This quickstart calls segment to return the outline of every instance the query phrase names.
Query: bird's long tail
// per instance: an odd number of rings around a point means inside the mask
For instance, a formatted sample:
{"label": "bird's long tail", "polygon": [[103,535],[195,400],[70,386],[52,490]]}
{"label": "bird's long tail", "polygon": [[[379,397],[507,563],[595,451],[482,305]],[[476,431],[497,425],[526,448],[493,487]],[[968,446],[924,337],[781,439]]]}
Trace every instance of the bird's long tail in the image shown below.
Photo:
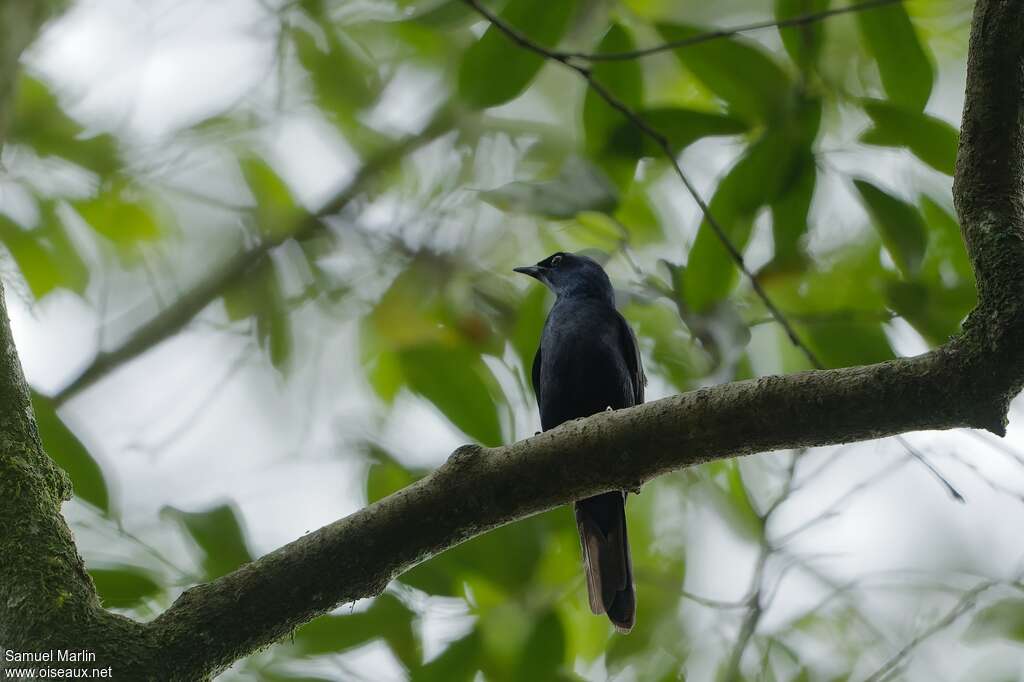
{"label": "bird's long tail", "polygon": [[619,492],[611,492],[578,501],[575,505],[575,514],[583,552],[583,560],[591,610],[596,614],[606,613],[619,632],[628,633],[635,624],[636,602],[624,507],[626,494]]}

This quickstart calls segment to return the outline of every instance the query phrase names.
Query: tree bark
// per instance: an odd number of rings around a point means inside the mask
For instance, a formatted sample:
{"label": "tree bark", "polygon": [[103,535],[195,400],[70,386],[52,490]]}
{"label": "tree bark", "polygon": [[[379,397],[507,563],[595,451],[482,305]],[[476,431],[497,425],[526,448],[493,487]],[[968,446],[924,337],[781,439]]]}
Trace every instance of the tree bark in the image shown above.
{"label": "tree bark", "polygon": [[979,0],[976,4],[970,44],[966,98],[954,193],[968,251],[977,276],[980,302],[959,336],[930,353],[868,366],[768,377],[707,388],[629,409],[583,419],[503,448],[462,447],[430,476],[358,512],[303,537],[215,581],[187,591],[153,623],[141,624],[103,612],[58,509],[69,493],[67,481],[42,452],[6,317],[0,301],[0,500],[0,557],[0,642],[9,649],[86,648],[98,653],[97,665],[113,665],[117,679],[192,680],[209,678],[239,658],[281,639],[295,627],[347,601],[379,594],[394,577],[456,544],[507,523],[605,490],[636,487],[661,474],[712,460],[780,449],[818,446],[876,438],[915,430],[972,427],[1004,434],[1008,404],[1024,385],[1024,118],[1024,14],[1012,0]]}

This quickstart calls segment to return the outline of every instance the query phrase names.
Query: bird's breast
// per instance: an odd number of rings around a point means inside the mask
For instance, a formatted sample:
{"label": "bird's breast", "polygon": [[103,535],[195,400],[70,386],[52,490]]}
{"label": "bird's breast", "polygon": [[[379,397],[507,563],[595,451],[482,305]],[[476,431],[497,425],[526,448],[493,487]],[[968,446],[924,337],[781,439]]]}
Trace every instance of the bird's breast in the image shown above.
{"label": "bird's breast", "polygon": [[632,386],[619,337],[618,321],[614,311],[597,311],[584,308],[559,310],[556,306],[548,320],[542,337],[540,379],[542,388],[539,398],[543,429],[548,429],[568,420],[592,415],[608,408],[618,409],[632,405]]}

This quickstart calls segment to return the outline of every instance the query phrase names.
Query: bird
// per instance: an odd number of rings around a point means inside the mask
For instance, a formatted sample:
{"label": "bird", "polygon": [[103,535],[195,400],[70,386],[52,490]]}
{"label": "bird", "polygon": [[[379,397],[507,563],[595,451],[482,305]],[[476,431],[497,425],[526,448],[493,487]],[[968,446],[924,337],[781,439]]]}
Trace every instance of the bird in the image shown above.
{"label": "bird", "polygon": [[[537,279],[557,296],[546,319],[532,367],[532,382],[540,413],[542,429],[546,431],[570,420],[643,403],[646,380],[636,337],[628,323],[615,306],[614,290],[607,274],[598,262],[582,254],[558,252],[532,266],[516,267],[514,271]],[[618,632],[627,633],[635,626],[637,604],[625,514],[626,491],[619,490],[575,501],[574,511],[581,544],[590,608],[595,615],[606,614]]]}

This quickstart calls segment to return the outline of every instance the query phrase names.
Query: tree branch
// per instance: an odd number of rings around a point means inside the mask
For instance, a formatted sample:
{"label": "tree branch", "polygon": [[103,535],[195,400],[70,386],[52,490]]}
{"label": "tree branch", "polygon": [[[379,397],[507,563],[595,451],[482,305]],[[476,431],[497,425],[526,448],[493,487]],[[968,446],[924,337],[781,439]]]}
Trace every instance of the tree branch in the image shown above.
{"label": "tree branch", "polygon": [[980,414],[961,398],[964,386],[976,380],[959,371],[964,364],[958,350],[943,349],[915,358],[899,359],[871,366],[809,372],[721,385],[577,421],[508,446],[490,449],[466,445],[430,476],[352,515],[308,535],[212,583],[191,589],[149,627],[161,643],[160,660],[187,679],[189,674],[220,670],[238,657],[288,635],[292,628],[342,603],[379,594],[394,577],[443,550],[502,525],[606,490],[635,488],[658,475],[713,460],[772,450],[817,446],[875,438],[911,430],[980,426],[1000,421],[1001,414]]}
{"label": "tree branch", "polygon": [[41,452],[6,319],[0,315],[0,397],[8,407],[0,418],[0,518],[6,530],[0,537],[0,604],[0,637],[7,647],[87,646],[114,662],[118,679],[206,680],[238,659],[287,635],[292,628],[347,601],[379,594],[394,577],[454,545],[507,523],[607,490],[635,488],[656,476],[712,460],[772,450],[811,447],[883,437],[914,430],[975,427],[1003,434],[1008,403],[1024,384],[1024,225],[1020,195],[1024,146],[1024,19],[1009,0],[978,0],[969,56],[967,99],[955,191],[964,234],[981,289],[980,302],[961,335],[928,354],[868,366],[806,372],[726,384],[572,422],[518,443],[490,449],[467,445],[453,453],[448,462],[423,480],[216,580],[187,591],[153,623],[140,624],[102,612],[58,510],[68,485]]}
{"label": "tree branch", "polygon": [[[811,366],[817,369],[825,368],[819,357],[800,337],[790,321],[776,305],[758,279],[745,263],[742,253],[732,241],[678,161],[666,136],[646,122],[639,114],[623,102],[595,78],[592,71],[571,61],[572,55],[547,49],[504,21],[476,0],[464,0],[495,27],[524,49],[560,63],[576,72],[586,81],[588,86],[610,106],[619,112],[635,127],[654,142],[671,165],[690,196],[698,206],[705,220],[737,268],[750,283],[752,290],[768,311],[772,319],[783,329],[790,341],[807,359]],[[964,499],[957,489],[925,458],[913,449],[905,439],[898,435],[896,440],[932,474],[955,501],[963,503]],[[855,9],[871,8],[885,3],[869,3],[854,6]],[[729,36],[729,31],[703,35],[712,38]],[[703,42],[702,36],[695,36],[690,42]],[[801,23],[807,23],[809,16],[817,17],[822,15],[806,15]]]}
{"label": "tree branch", "polygon": [[239,252],[198,282],[161,313],[141,326],[114,349],[100,352],[81,372],[50,399],[59,406],[104,377],[113,370],[130,361],[174,335],[218,297],[256,270],[275,248],[289,240],[301,240],[324,228],[323,219],[337,213],[363,192],[380,173],[410,153],[436,139],[452,128],[453,116],[445,107],[421,132],[398,141],[378,152],[364,163],[350,182],[314,213],[308,215],[290,230],[283,230],[279,237],[266,239],[251,249]]}
{"label": "tree branch", "polygon": [[560,59],[590,62],[611,61],[622,61],[642,58],[663,52],[742,34],[770,28],[781,28],[805,26],[839,15],[869,10],[903,2],[903,0],[868,0],[860,3],[797,16],[786,19],[765,21],[730,28],[711,31],[679,40],[671,41],[646,48],[622,52],[590,53],[552,50],[551,54]]}
{"label": "tree branch", "polygon": [[34,38],[41,27],[50,17],[59,14],[67,4],[66,0],[40,0],[36,2],[19,2],[15,0],[0,0],[0,144],[5,139],[10,115],[10,107],[19,70],[18,65],[21,54]]}

